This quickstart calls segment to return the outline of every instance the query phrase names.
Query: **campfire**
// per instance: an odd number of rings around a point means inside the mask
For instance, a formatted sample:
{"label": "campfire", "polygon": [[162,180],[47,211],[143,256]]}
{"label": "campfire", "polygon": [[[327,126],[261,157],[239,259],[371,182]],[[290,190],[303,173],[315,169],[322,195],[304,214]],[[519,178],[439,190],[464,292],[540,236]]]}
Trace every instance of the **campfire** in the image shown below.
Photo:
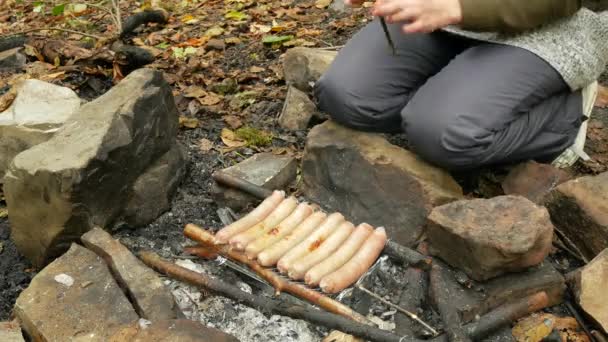
{"label": "campfire", "polygon": [[608,281],[608,91],[601,86],[595,113],[589,120],[586,151],[593,158],[565,171],[531,161],[456,175],[428,163],[408,149],[407,135],[362,133],[343,126],[318,111],[310,88],[329,67],[347,38],[369,19],[365,8],[337,13],[328,11],[330,1],[267,1],[263,11],[250,2],[194,1],[166,2],[168,9],[148,8],[148,2],[106,1],[103,5],[0,0],[11,8],[0,16],[0,57],[0,322],[0,342],[43,341],[232,341],[253,342],[428,341],[605,342],[608,325],[608,298],[602,286]]}

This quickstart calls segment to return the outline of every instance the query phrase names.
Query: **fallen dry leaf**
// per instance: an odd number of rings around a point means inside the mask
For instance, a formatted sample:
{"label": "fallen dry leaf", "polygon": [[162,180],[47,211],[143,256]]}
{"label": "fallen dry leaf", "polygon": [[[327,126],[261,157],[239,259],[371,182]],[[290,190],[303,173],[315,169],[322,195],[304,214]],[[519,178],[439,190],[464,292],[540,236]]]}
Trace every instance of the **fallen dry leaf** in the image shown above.
{"label": "fallen dry leaf", "polygon": [[199,125],[199,120],[195,118],[186,117],[184,116],[180,116],[179,119],[179,126],[183,128],[187,128],[194,129],[198,127]]}
{"label": "fallen dry leaf", "polygon": [[607,108],[608,106],[608,88],[600,85],[598,88],[598,94],[595,102],[595,106],[601,108]]}
{"label": "fallen dry leaf", "polygon": [[230,38],[226,38],[225,41],[226,44],[239,44],[243,41],[239,38],[237,37],[228,37]]}
{"label": "fallen dry leaf", "polygon": [[255,73],[259,73],[264,71],[266,69],[257,66],[253,66],[250,68],[250,72]]}
{"label": "fallen dry leaf", "polygon": [[211,151],[214,147],[214,143],[208,139],[204,138],[202,139],[201,139],[199,143],[199,147],[202,152],[207,152]]}
{"label": "fallen dry leaf", "polygon": [[212,105],[218,104],[222,99],[220,96],[214,93],[207,93],[207,95],[202,98],[199,98],[199,102],[203,105],[209,106]]}
{"label": "fallen dry leaf", "polygon": [[196,86],[190,86],[184,90],[184,92],[183,96],[187,98],[200,98],[204,97],[208,94],[202,87]]}
{"label": "fallen dry leaf", "polygon": [[236,129],[242,126],[243,124],[241,120],[238,116],[234,115],[227,115],[223,117],[224,122],[233,129]]}
{"label": "fallen dry leaf", "polygon": [[517,342],[540,342],[555,329],[559,331],[563,341],[576,342],[591,342],[584,332],[582,332],[575,318],[571,317],[558,317],[551,314],[534,314],[520,320],[512,330],[512,334]]}
{"label": "fallen dry leaf", "polygon": [[[315,7],[322,9],[327,7],[331,4],[332,0],[317,0],[315,3]],[[336,0],[339,1],[341,0]]]}
{"label": "fallen dry leaf", "polygon": [[238,147],[242,147],[246,145],[245,141],[240,139],[236,136],[235,132],[227,128],[223,128],[221,132],[221,136],[220,136],[222,141],[226,146],[234,148]]}

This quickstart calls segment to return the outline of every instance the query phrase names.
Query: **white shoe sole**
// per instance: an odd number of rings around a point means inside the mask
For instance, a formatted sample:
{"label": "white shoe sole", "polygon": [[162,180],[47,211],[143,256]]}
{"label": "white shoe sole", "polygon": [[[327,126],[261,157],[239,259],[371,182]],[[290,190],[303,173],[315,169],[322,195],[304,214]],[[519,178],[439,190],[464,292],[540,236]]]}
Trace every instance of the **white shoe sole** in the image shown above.
{"label": "white shoe sole", "polygon": [[594,107],[598,92],[598,82],[596,81],[582,89],[583,113],[587,118],[581,125],[574,143],[552,162],[552,165],[559,168],[564,168],[572,166],[580,158],[586,161],[591,159],[584,150],[586,139],[588,122]]}

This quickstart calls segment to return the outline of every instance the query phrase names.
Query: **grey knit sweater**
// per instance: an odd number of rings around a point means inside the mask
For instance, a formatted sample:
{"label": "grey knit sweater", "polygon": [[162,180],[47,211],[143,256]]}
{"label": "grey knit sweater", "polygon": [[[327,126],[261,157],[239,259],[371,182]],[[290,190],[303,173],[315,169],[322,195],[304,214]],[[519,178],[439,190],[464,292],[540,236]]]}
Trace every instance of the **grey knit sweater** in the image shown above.
{"label": "grey knit sweater", "polygon": [[523,48],[534,53],[546,61],[558,71],[572,90],[580,89],[598,79],[608,63],[608,11],[597,13],[583,7],[573,16],[545,26],[536,30],[516,35],[509,35],[493,33],[485,33],[466,31],[451,27],[444,29],[455,34],[483,41],[499,43]]}

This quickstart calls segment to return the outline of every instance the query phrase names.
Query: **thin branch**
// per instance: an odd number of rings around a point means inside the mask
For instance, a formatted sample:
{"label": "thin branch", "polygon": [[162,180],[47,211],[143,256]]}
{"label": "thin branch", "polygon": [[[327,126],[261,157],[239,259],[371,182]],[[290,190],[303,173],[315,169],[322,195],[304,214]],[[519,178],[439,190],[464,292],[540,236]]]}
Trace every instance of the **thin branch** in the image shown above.
{"label": "thin branch", "polygon": [[99,9],[100,10],[110,15],[110,17],[112,20],[117,29],[119,29],[120,23],[120,22],[115,16],[112,10],[104,6],[90,3],[85,2],[84,4],[93,8]]}
{"label": "thin branch", "polygon": [[68,29],[53,27],[45,27],[43,28],[38,28],[30,29],[23,31],[9,34],[11,35],[0,36],[0,38],[2,38],[12,36],[29,33],[33,32],[44,31],[58,31],[76,34],[96,39],[100,40],[105,38],[104,37],[92,34],[82,32]]}
{"label": "thin branch", "polygon": [[115,15],[116,21],[117,19],[118,29],[119,33],[122,33],[122,24],[120,6],[120,0],[112,0],[112,4],[114,9]]}
{"label": "thin branch", "polygon": [[435,336],[438,336],[439,334],[436,329],[435,329],[428,324],[422,320],[415,314],[383,298],[375,293],[360,285],[359,284],[358,288],[367,294],[385,304],[403,313],[426,328],[430,332]]}

